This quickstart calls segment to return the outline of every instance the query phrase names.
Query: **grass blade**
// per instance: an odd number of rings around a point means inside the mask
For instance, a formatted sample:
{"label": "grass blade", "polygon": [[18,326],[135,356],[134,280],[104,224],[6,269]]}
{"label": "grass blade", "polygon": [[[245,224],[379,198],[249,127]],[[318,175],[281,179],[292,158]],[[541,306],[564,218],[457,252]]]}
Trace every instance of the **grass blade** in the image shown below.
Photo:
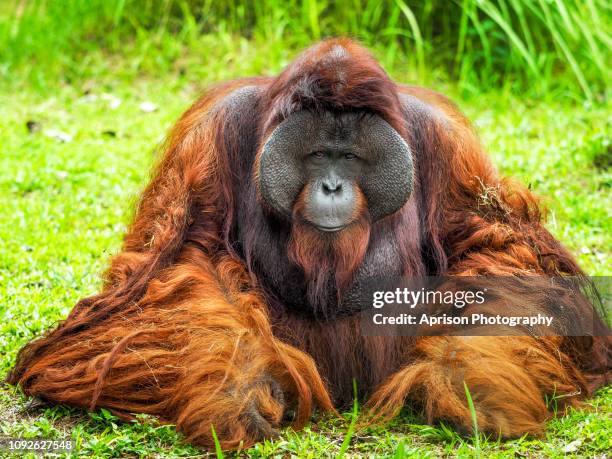
{"label": "grass blade", "polygon": [[536,78],[540,78],[540,72],[533,55],[528,50],[523,42],[515,32],[513,29],[512,24],[505,20],[495,5],[491,2],[482,0],[479,4],[481,10],[491,18],[503,31],[507,35],[510,42],[514,45],[521,55]]}
{"label": "grass blade", "polygon": [[336,455],[337,459],[343,458],[348,450],[351,439],[354,433],[355,427],[357,421],[358,413],[358,408],[357,385],[356,380],[353,380],[353,385],[354,399],[352,417],[350,424],[337,456]]}
{"label": "grass blade", "polygon": [[404,459],[405,457],[405,438],[401,438],[399,442],[398,443],[397,447],[393,456],[393,459]]}
{"label": "grass blade", "polygon": [[215,451],[217,459],[223,459],[224,455],[219,441],[215,430],[213,425],[211,423],[211,430],[213,439],[215,446]]}
{"label": "grass blade", "polygon": [[424,79],[425,73],[425,67],[424,44],[419,26],[415,16],[411,8],[402,0],[396,0],[396,3],[407,20],[409,24],[416,50],[418,71],[420,79]]}
{"label": "grass blade", "polygon": [[467,400],[472,420],[473,428],[473,433],[475,452],[477,456],[475,457],[480,457],[481,450],[480,441],[480,435],[478,429],[477,417],[474,404],[472,399],[471,394],[467,385],[464,380],[464,387]]}

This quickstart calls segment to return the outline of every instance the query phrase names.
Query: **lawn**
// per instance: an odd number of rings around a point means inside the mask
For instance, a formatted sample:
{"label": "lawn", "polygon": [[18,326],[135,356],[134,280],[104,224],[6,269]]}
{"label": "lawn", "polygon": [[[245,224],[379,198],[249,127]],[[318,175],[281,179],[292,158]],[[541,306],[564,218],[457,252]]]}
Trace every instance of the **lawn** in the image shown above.
{"label": "lawn", "polygon": [[[170,126],[208,84],[230,78],[260,74],[275,74],[305,45],[322,33],[311,11],[305,11],[308,33],[297,31],[301,24],[282,21],[281,5],[263,1],[279,12],[273,27],[259,25],[249,39],[222,31],[199,36],[189,21],[177,36],[168,35],[163,27],[136,35],[126,46],[127,51],[111,52],[74,31],[80,16],[69,9],[47,24],[66,24],[66,29],[46,37],[46,23],[27,22],[32,37],[21,40],[22,47],[3,48],[9,28],[0,4],[0,376],[3,380],[21,346],[65,317],[78,299],[96,293],[109,256],[118,250],[134,204],[157,157],[158,148]],[[435,45],[425,43],[416,61],[404,57],[391,39],[374,47],[374,52],[396,80],[406,82],[420,81],[451,96],[474,123],[488,151],[503,174],[529,184],[548,208],[547,228],[570,248],[590,276],[611,276],[612,239],[611,198],[612,132],[611,103],[601,86],[607,75],[597,67],[603,57],[593,50],[602,32],[579,22],[575,29],[589,36],[582,42],[578,65],[592,70],[584,75],[573,67],[556,79],[551,72],[560,65],[553,54],[542,53],[532,69],[524,69],[519,45],[507,57],[494,55],[500,43],[490,55],[480,55],[473,49],[482,38],[465,26],[460,74],[455,80],[435,67],[422,69]],[[544,437],[503,441],[493,438],[462,438],[444,425],[426,426],[418,412],[407,411],[389,424],[350,431],[351,412],[341,420],[317,416],[302,433],[285,429],[279,439],[262,443],[239,453],[249,457],[332,457],[345,450],[347,455],[382,457],[602,457],[612,451],[612,390],[611,386],[601,389],[583,408],[549,421]],[[17,388],[0,384],[0,435],[18,437],[72,438],[76,445],[71,457],[195,457],[207,453],[183,442],[172,426],[162,426],[146,416],[133,423],[121,423],[105,410],[89,413],[65,407],[43,407],[30,404]],[[111,49],[121,48],[120,34],[103,44]],[[391,15],[387,30],[399,30],[401,20]],[[435,32],[424,29],[417,35],[426,41]],[[536,56],[540,42],[524,47]],[[537,69],[542,78],[527,87]],[[119,18],[122,12],[109,7],[111,16]],[[452,41],[450,23],[443,39]],[[484,69],[479,78],[470,73],[475,68]],[[88,2],[70,0],[75,8]],[[500,59],[507,73],[497,72]],[[69,42],[78,52],[64,49]],[[477,21],[471,12],[462,17]],[[593,55],[593,66],[585,55]]]}

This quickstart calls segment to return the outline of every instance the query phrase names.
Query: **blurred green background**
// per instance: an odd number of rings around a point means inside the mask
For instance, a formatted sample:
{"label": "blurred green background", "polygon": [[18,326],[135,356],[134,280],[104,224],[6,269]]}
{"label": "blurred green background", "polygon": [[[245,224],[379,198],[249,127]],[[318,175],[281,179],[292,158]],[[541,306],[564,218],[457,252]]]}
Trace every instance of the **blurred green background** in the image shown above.
{"label": "blurred green background", "polygon": [[471,93],[491,88],[525,92],[538,97],[552,93],[556,96],[602,98],[609,77],[610,39],[610,2],[603,0],[504,0],[408,1],[342,0],[336,1],[302,0],[213,1],[209,0],[35,0],[3,1],[1,6],[0,45],[2,52],[1,76],[10,78],[27,73],[31,83],[48,86],[58,79],[68,82],[119,70],[108,61],[109,54],[129,59],[120,65],[121,75],[131,77],[145,73],[154,75],[171,70],[188,71],[190,79],[206,76],[211,58],[233,67],[235,56],[227,53],[230,42],[245,47],[264,46],[266,54],[250,56],[271,72],[293,51],[325,36],[346,35],[356,37],[375,50],[385,67],[404,70],[412,80],[423,82],[448,78]]}
{"label": "blurred green background", "polygon": [[[612,2],[601,0],[458,0],[454,1],[290,0],[217,1],[203,0],[0,0],[0,356],[0,379],[6,374],[21,346],[66,316],[78,299],[96,292],[107,258],[118,249],[134,203],[159,152],[158,147],[169,127],[209,84],[231,78],[277,74],[301,49],[326,36],[349,35],[362,41],[397,82],[426,85],[451,96],[472,121],[499,170],[529,185],[549,209],[547,228],[573,252],[589,275],[610,275],[612,244],[611,200],[612,124],[609,83],[612,17]],[[370,457],[591,457],[612,451],[612,387],[601,390],[584,409],[549,422],[544,437],[504,441],[494,438],[462,438],[445,425],[427,426],[419,412],[407,411],[391,424],[351,432],[349,415],[343,420],[318,418],[305,431],[296,433],[286,428],[279,439],[262,443],[241,453],[250,457],[331,457],[342,454]],[[137,423],[119,423],[110,412],[87,413],[63,407],[27,409],[27,401],[16,388],[0,386],[0,434],[23,437],[72,438],[77,446],[71,457],[195,457],[202,452],[184,443],[171,426],[160,426],[149,418]],[[556,410],[555,396],[545,401]]]}

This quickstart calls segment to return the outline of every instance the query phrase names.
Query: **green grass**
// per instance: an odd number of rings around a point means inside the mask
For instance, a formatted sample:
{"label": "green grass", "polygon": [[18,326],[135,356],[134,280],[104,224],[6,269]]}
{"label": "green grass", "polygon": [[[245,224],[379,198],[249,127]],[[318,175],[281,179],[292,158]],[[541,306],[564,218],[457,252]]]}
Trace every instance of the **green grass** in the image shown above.
{"label": "green grass", "polygon": [[[391,2],[388,12],[372,1],[257,2],[257,9],[245,9],[240,3],[210,2],[151,0],[139,3],[130,0],[53,2],[36,0],[0,3],[0,357],[0,378],[4,377],[21,346],[66,316],[78,299],[98,291],[99,275],[118,248],[134,202],[147,179],[157,148],[169,127],[205,86],[213,82],[246,75],[274,74],[314,38],[345,31],[362,37],[397,81],[423,82],[454,97],[475,124],[485,145],[502,172],[529,184],[549,208],[548,228],[571,249],[589,275],[610,276],[612,244],[611,197],[612,128],[609,101],[603,88],[609,76],[599,64],[609,61],[608,10],[597,0],[581,2],[509,0],[498,2],[460,0],[463,9],[440,6],[447,2]],[[563,447],[579,439],[575,456],[588,458],[612,450],[612,387],[602,389],[586,408],[548,422],[545,436],[504,442],[480,436],[465,440],[444,425],[426,426],[418,413],[406,412],[388,425],[353,429],[353,412],[340,419],[318,417],[303,431],[284,430],[281,439],[266,441],[241,453],[250,457],[295,456],[318,458],[340,454],[382,457],[500,457],[565,457]],[[203,452],[183,442],[171,426],[161,426],[145,415],[134,423],[120,423],[105,409],[92,414],[64,407],[27,409],[27,400],[14,388],[0,385],[0,434],[24,437],[72,438],[76,444],[75,457],[194,457]],[[72,138],[67,144],[50,135],[50,130],[62,131]],[[149,100],[159,108],[147,114],[138,107]],[[30,134],[25,124],[34,120],[41,129]],[[167,7],[164,14],[155,14],[155,6]]]}

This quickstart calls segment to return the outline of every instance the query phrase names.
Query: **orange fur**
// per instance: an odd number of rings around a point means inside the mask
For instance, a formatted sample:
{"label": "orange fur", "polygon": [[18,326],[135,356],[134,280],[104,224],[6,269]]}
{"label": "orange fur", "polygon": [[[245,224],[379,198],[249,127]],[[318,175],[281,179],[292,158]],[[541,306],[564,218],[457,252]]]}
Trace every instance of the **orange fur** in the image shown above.
{"label": "orange fur", "polygon": [[[150,413],[172,423],[193,442],[211,447],[213,425],[225,449],[245,446],[275,434],[285,412],[296,407],[295,426],[304,425],[316,407],[329,411],[351,399],[350,382],[354,376],[373,413],[381,419],[395,414],[406,402],[422,408],[428,421],[447,420],[465,431],[472,425],[463,390],[463,380],[471,391],[481,429],[510,436],[541,432],[543,421],[552,415],[544,400],[555,393],[565,405],[574,405],[596,387],[609,382],[610,336],[537,338],[526,336],[490,337],[361,337],[357,316],[325,321],[310,320],[276,305],[253,270],[247,247],[241,247],[236,235],[239,224],[248,227],[265,220],[255,193],[247,202],[257,219],[239,222],[238,209],[253,178],[265,138],[282,119],[299,109],[364,110],[378,114],[400,133],[413,150],[415,162],[415,192],[402,210],[376,223],[369,222],[366,199],[361,195],[352,226],[336,235],[321,235],[299,219],[304,206],[299,198],[291,228],[284,234],[279,223],[269,226],[269,239],[287,237],[282,255],[303,269],[306,283],[313,286],[311,300],[318,301],[330,282],[340,296],[369,250],[384,235],[399,247],[400,272],[406,275],[583,275],[570,253],[544,229],[538,203],[529,190],[499,177],[464,116],[444,97],[427,89],[395,85],[367,52],[349,39],[325,41],[303,54],[278,77],[238,80],[211,89],[183,115],[171,132],[151,182],[144,191],[120,253],[112,259],[101,293],[80,301],[61,324],[21,350],[8,382],[21,385],[27,394],[90,409],[106,407],[126,419],[133,413]],[[517,307],[544,308],[543,296],[536,292]],[[590,307],[583,301],[563,304],[578,317]],[[482,307],[489,313],[505,306],[493,302]],[[239,99],[250,87],[255,95]]]}

